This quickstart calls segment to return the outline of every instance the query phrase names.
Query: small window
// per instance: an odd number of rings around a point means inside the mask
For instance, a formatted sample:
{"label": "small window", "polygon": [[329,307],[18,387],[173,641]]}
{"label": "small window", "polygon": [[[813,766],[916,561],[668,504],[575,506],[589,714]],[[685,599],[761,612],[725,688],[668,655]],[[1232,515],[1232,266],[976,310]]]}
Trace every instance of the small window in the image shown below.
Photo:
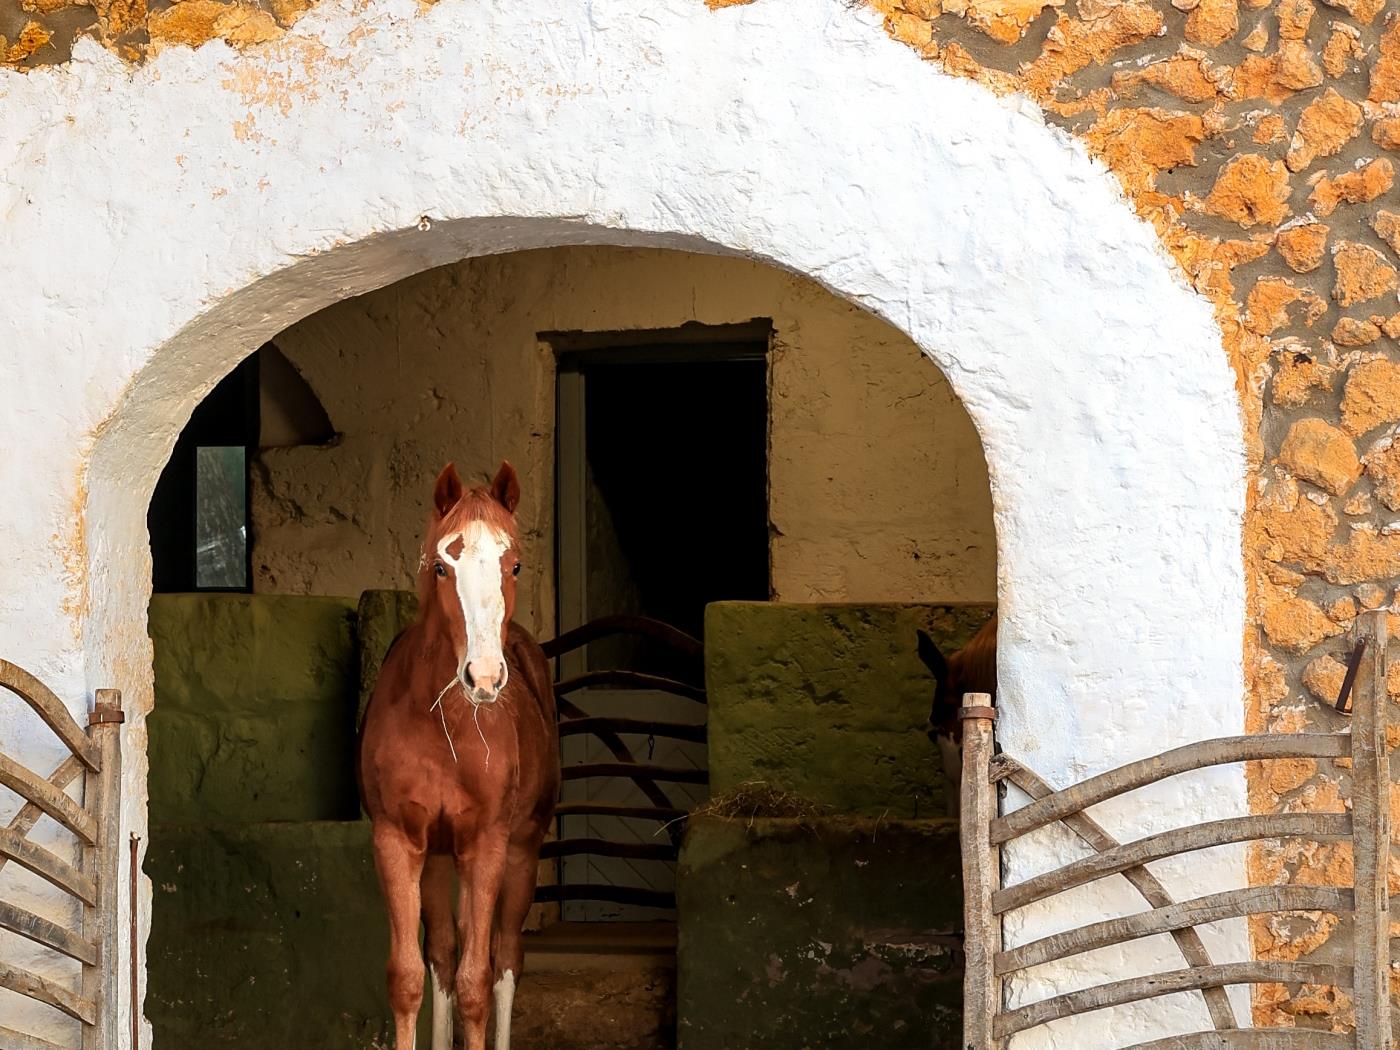
{"label": "small window", "polygon": [[242,446],[203,446],[196,449],[196,514],[195,584],[198,589],[244,589],[247,585],[248,550],[246,449]]}
{"label": "small window", "polygon": [[225,377],[195,410],[179,438],[157,484],[148,513],[154,591],[161,593],[207,590],[246,591],[251,589],[250,555],[252,542],[249,514],[249,467],[259,446],[259,354],[253,354]]}

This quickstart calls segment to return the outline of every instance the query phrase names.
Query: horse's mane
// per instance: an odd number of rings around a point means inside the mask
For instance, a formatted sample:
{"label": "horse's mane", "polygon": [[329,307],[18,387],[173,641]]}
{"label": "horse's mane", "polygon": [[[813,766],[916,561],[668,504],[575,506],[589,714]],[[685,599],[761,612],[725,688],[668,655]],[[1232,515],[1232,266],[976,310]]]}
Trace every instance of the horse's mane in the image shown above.
{"label": "horse's mane", "polygon": [[967,644],[949,658],[949,664],[959,672],[958,676],[963,692],[987,692],[995,698],[997,678],[996,659],[996,649],[998,617],[995,613]]}

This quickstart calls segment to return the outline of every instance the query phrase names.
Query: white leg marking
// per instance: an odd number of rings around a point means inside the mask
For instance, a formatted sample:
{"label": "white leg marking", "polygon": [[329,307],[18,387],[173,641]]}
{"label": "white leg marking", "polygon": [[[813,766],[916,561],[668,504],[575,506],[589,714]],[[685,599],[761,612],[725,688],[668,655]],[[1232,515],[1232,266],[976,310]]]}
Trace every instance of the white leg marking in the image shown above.
{"label": "white leg marking", "polygon": [[495,1025],[495,1050],[509,1050],[511,1021],[515,983],[515,976],[512,970],[506,970],[493,989]]}
{"label": "white leg marking", "polygon": [[432,1050],[452,1050],[453,1022],[453,995],[442,987],[437,974],[433,973],[430,983],[432,988]]}

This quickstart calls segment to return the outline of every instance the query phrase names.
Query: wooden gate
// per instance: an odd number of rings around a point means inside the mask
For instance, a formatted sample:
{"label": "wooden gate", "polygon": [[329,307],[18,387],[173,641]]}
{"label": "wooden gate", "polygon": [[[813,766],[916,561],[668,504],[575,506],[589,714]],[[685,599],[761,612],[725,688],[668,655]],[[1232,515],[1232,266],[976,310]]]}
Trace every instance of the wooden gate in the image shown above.
{"label": "wooden gate", "polygon": [[[13,664],[0,660],[0,684],[24,700],[66,747],[70,755],[46,779],[0,752],[0,784],[25,800],[23,806],[7,826],[0,827],[0,868],[13,861],[81,903],[80,928],[72,930],[0,899],[0,927],[81,965],[76,989],[0,960],[0,987],[36,1001],[81,1022],[82,1050],[117,1050],[119,808],[121,703],[117,690],[99,690],[86,732],[75,722],[59,699],[38,679]],[[41,817],[49,817],[75,838],[79,860],[76,866],[29,839],[29,834]],[[0,1050],[61,1050],[56,1044],[0,1025]],[[82,805],[71,799],[65,790],[77,778],[83,777]]]}
{"label": "wooden gate", "polygon": [[[967,694],[963,710],[962,838],[966,924],[965,1041],[966,1050],[995,1050],[1017,1033],[1063,1018],[1179,992],[1202,992],[1214,1030],[1137,1043],[1129,1050],[1388,1050],[1391,1046],[1389,983],[1389,765],[1386,746],[1386,613],[1377,611],[1357,618],[1353,654],[1338,709],[1354,697],[1351,733],[1258,735],[1205,740],[1135,762],[1058,791],[1013,757],[994,753],[994,712],[984,694]],[[1121,844],[1084,812],[1088,807],[1172,776],[1220,764],[1301,757],[1352,760],[1352,814],[1259,814],[1206,822]],[[1289,885],[1247,887],[1176,903],[1144,863],[1213,846],[1283,837],[1352,841],[1355,872],[1353,887]],[[1276,961],[1213,963],[1194,927],[1239,916],[1309,909],[1355,917],[1352,966]],[[1092,987],[1007,1009],[1002,985],[1007,976],[1028,967],[1165,932],[1173,936],[1186,968]],[[1350,989],[1355,1003],[1356,1034],[1294,1029],[1247,1029],[1235,1018],[1224,986],[1267,982],[1310,983]],[[1073,929],[1004,950],[1000,926],[1005,913],[1116,873],[1125,877],[1151,909]],[[1010,886],[1001,886],[1001,850],[1009,841],[1058,821],[1094,851],[1090,856]],[[1019,787],[1033,802],[1004,816],[998,814],[998,785],[1004,781]]]}
{"label": "wooden gate", "polygon": [[[588,736],[596,739],[610,761],[587,761],[563,765],[564,798],[556,807],[562,838],[544,843],[541,858],[590,857],[675,864],[685,821],[697,787],[703,792],[709,775],[703,765],[639,761],[628,740],[654,741],[659,738],[703,746],[707,738],[703,715],[706,697],[702,686],[629,669],[592,669],[555,683],[561,738]],[[643,617],[622,615],[605,617],[568,632],[541,646],[551,659],[573,652],[593,641],[618,634],[640,635],[674,652],[697,671],[704,665],[701,642],[668,625]],[[599,901],[617,905],[671,910],[676,905],[672,886],[645,885],[635,871],[630,878],[614,882],[564,878],[559,884],[538,886],[535,900],[558,902]],[[601,688],[617,692],[619,697],[661,692],[698,705],[698,722],[599,714],[584,709],[589,690]],[[586,797],[574,798],[569,786],[581,781],[635,787],[638,798],[629,800],[619,791],[590,791]],[[579,818],[588,818],[589,833],[580,835],[573,829]]]}

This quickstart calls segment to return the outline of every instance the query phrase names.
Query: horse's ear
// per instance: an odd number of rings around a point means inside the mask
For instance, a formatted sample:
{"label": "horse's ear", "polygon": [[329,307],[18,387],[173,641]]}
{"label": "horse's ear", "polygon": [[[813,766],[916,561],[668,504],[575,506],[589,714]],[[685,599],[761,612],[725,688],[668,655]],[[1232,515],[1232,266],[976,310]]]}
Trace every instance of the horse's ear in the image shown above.
{"label": "horse's ear", "polygon": [[460,500],[465,489],[453,463],[448,463],[437,478],[433,495],[434,505],[439,517],[445,516]]}
{"label": "horse's ear", "polygon": [[504,506],[507,511],[513,513],[518,505],[521,494],[521,489],[517,473],[511,464],[503,459],[499,468],[491,484],[491,490],[496,500]]}
{"label": "horse's ear", "polygon": [[919,657],[940,684],[947,677],[947,661],[932,639],[926,632],[920,629],[917,633],[917,648]]}

